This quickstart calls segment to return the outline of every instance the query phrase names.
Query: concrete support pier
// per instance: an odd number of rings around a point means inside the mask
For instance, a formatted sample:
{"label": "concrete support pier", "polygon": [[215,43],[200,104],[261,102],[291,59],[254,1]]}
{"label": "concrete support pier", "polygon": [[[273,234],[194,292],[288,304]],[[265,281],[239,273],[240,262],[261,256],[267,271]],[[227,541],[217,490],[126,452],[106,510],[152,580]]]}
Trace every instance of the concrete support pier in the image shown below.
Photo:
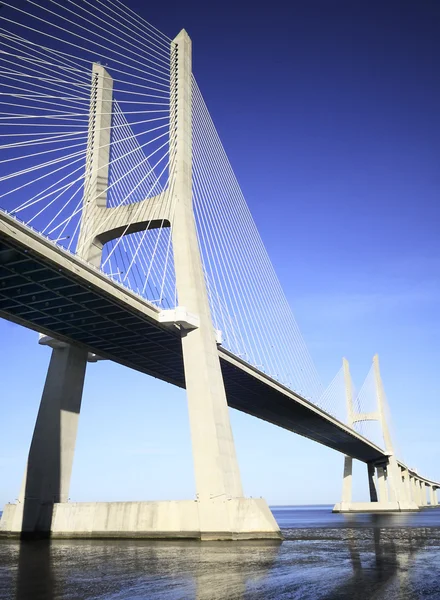
{"label": "concrete support pier", "polygon": [[17,505],[6,505],[0,525],[0,529],[8,529],[28,533],[36,531],[48,531],[51,525],[54,503],[63,503],[68,501],[69,490],[77,431],[87,359],[87,352],[70,344],[64,347],[54,348],[52,354],[33,435],[23,481],[19,495]]}

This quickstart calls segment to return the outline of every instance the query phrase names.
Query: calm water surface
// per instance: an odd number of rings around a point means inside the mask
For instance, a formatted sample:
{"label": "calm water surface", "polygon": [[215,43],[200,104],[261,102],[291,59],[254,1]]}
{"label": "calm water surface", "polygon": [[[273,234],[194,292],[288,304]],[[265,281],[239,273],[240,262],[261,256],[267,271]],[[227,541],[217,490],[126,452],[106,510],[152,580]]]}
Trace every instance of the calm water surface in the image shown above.
{"label": "calm water surface", "polygon": [[273,512],[281,527],[285,538],[283,543],[228,542],[218,543],[134,541],[64,541],[19,543],[15,541],[0,540],[0,598],[19,600],[176,600],[180,599],[215,600],[270,600],[274,599],[327,600],[440,600],[440,509],[426,509],[417,514],[399,515],[333,515],[329,506],[314,507],[273,507]]}

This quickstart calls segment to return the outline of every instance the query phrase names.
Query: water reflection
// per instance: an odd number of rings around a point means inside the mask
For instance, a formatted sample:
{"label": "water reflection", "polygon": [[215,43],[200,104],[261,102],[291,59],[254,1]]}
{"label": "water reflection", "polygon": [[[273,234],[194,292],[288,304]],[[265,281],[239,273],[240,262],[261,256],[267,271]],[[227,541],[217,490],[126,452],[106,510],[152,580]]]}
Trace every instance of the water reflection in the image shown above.
{"label": "water reflection", "polygon": [[[327,527],[296,527],[296,523],[305,518],[290,516],[291,527],[284,527],[285,541],[281,544],[274,542],[230,542],[216,543],[113,540],[78,540],[0,541],[0,598],[20,600],[80,600],[94,598],[101,600],[187,600],[263,600],[296,598],[315,600],[410,600],[417,597],[438,599],[440,595],[440,574],[433,567],[440,562],[440,531],[439,527],[398,527],[392,515],[373,515],[347,519],[345,528],[329,516]],[[440,524],[440,510],[437,519],[436,525]]]}

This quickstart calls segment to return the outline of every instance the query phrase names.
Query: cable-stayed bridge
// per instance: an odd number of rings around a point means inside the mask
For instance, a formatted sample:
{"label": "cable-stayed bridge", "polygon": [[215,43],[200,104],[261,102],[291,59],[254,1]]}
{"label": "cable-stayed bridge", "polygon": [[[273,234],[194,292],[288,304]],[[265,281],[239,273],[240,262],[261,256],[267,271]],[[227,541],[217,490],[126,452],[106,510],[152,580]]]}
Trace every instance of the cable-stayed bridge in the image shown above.
{"label": "cable-stayed bridge", "polygon": [[[399,459],[389,429],[389,417],[377,358],[359,394],[353,388],[347,361],[328,389],[324,389],[265,249],[194,76],[191,65],[191,41],[185,30],[171,40],[118,1],[29,1],[5,3],[1,14],[0,129],[0,316],[44,334],[40,341],[52,347],[52,355],[18,504],[6,507],[1,527],[5,532],[50,532],[54,535],[168,535],[203,537],[276,537],[279,529],[264,501],[244,498],[227,409],[228,405],[336,449],[345,455],[342,502],[336,510],[416,510],[427,503],[425,487],[430,490],[430,504],[435,505],[438,482],[423,477]],[[101,359],[112,360],[187,389],[197,493],[196,502],[74,504],[67,501],[86,364]],[[371,503],[357,505],[351,502],[352,458],[367,462]]]}

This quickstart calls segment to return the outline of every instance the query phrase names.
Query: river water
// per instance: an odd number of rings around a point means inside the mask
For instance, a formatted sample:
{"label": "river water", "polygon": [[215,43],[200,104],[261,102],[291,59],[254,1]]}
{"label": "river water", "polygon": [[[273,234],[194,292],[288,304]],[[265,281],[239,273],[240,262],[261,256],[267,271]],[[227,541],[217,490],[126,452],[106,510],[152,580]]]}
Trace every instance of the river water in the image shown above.
{"label": "river water", "polygon": [[275,600],[440,600],[440,509],[425,509],[419,513],[387,515],[333,515],[329,506],[309,507],[272,507],[273,512],[282,529],[284,540],[281,544],[264,542],[225,542],[209,543],[191,542],[86,540],[41,542],[23,542],[0,539],[0,599],[19,600]]}

